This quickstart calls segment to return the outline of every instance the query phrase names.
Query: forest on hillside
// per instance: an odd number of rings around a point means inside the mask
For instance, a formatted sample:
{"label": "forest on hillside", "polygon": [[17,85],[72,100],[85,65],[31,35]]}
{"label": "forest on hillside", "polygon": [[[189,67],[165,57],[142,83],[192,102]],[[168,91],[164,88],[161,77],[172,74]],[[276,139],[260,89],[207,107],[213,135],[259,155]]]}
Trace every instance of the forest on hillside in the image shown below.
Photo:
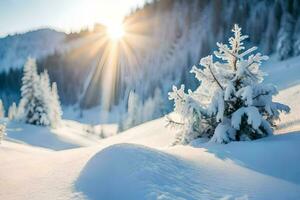
{"label": "forest on hillside", "polygon": [[[300,54],[300,2],[296,0],[205,0],[192,0],[188,1],[180,0],[157,0],[148,2],[141,8],[136,9],[124,19],[128,33],[132,33],[130,37],[126,38],[126,50],[120,50],[117,60],[117,67],[114,83],[103,83],[103,70],[109,67],[109,63],[103,62],[105,49],[105,45],[96,48],[97,41],[104,29],[101,25],[95,26],[93,31],[83,30],[82,32],[66,35],[60,45],[64,46],[64,50],[54,51],[37,59],[38,70],[42,71],[47,68],[51,80],[57,82],[59,94],[63,105],[72,105],[80,109],[85,109],[101,105],[101,100],[104,94],[100,89],[113,86],[113,92],[110,97],[111,101],[110,109],[119,111],[122,115],[126,115],[130,93],[138,96],[140,106],[145,108],[146,102],[156,103],[153,99],[162,99],[162,105],[160,111],[160,115],[171,110],[173,104],[166,99],[172,85],[186,84],[189,88],[195,89],[197,83],[189,72],[192,66],[198,63],[201,57],[212,53],[215,46],[216,41],[225,41],[234,23],[240,24],[244,33],[251,35],[249,43],[258,46],[263,53],[276,56],[280,61]],[[0,85],[5,85],[0,95],[6,106],[19,99],[20,78],[22,73],[22,68],[15,68],[11,70],[2,71],[0,75]],[[0,40],[1,51],[0,58],[5,58],[8,54],[10,45],[1,45],[1,41],[6,38]],[[17,38],[21,35],[10,36],[10,38]],[[126,56],[129,50],[130,57]],[[160,96],[155,98],[155,94]]]}

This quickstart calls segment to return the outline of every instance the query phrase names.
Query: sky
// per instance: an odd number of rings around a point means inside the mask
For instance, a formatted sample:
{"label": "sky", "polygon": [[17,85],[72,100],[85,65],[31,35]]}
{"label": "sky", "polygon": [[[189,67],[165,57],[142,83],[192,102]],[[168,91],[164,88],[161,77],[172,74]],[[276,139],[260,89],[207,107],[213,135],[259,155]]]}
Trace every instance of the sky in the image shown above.
{"label": "sky", "polygon": [[67,32],[73,31],[77,31],[84,27],[92,27],[94,23],[101,23],[107,25],[114,23],[120,23],[125,15],[129,13],[132,9],[142,5],[145,0],[0,0],[0,37],[6,36],[8,34],[20,33],[35,29],[48,27]]}

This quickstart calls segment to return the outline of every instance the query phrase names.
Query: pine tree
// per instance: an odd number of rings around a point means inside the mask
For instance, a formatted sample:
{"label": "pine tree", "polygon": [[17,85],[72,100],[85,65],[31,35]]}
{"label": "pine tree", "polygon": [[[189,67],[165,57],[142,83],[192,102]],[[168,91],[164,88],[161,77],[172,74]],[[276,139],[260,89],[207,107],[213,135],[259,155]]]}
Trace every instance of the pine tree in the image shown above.
{"label": "pine tree", "polygon": [[0,98],[0,118],[4,118],[5,116],[5,112],[2,100]]}
{"label": "pine tree", "polygon": [[19,111],[22,116],[19,117],[25,121],[25,122],[30,124],[46,126],[50,125],[49,114],[49,110],[47,98],[45,95],[45,93],[51,94],[48,90],[46,81],[50,81],[45,74],[40,77],[37,72],[37,69],[35,60],[29,57],[24,67],[24,74],[22,79],[21,96],[20,107]]}
{"label": "pine tree", "polygon": [[262,61],[269,59],[259,53],[251,54],[258,48],[254,47],[245,50],[243,42],[248,36],[241,34],[241,29],[236,24],[233,29],[234,36],[229,39],[229,47],[227,44],[217,43],[219,50],[214,52],[217,62],[212,55],[202,58],[200,61],[201,68],[194,66],[191,71],[200,82],[200,86],[194,91],[189,90],[186,94],[182,85],[178,90],[174,85],[173,92],[169,92],[169,99],[174,100],[175,106],[175,112],[179,113],[182,117],[181,121],[177,122],[169,118],[169,125],[179,127],[181,131],[176,142],[188,143],[194,139],[200,137],[209,137],[212,142],[223,143],[227,143],[231,141],[252,140],[271,135],[281,112],[289,112],[289,107],[283,104],[272,101],[272,96],[278,93],[276,89],[273,85],[265,85],[262,83],[264,74],[259,70]]}
{"label": "pine tree", "polygon": [[295,57],[296,56],[300,55],[300,16],[299,16],[295,26],[294,37],[294,44],[293,49]]}
{"label": "pine tree", "polygon": [[61,121],[62,111],[59,98],[57,89],[57,85],[56,82],[54,82],[52,83],[51,92],[52,99],[51,108],[51,125],[54,127],[56,127],[60,125]]}
{"label": "pine tree", "polygon": [[293,40],[293,31],[294,21],[292,17],[289,13],[285,13],[282,18],[281,23],[281,28],[279,31],[278,35],[277,50],[280,61],[286,59],[292,55],[293,49],[292,38]]}
{"label": "pine tree", "polygon": [[9,120],[13,120],[17,118],[17,107],[15,102],[14,101],[10,107],[9,106],[8,112],[8,116]]}
{"label": "pine tree", "polygon": [[26,63],[24,67],[22,81],[21,93],[20,108],[19,117],[29,123],[33,123],[38,119],[33,119],[34,115],[34,108],[36,99],[36,95],[35,95],[38,85],[38,80],[39,78],[37,72],[35,60],[31,58],[28,58]]}
{"label": "pine tree", "polygon": [[139,96],[133,91],[132,90],[129,94],[128,100],[127,117],[124,122],[123,128],[125,130],[141,123],[142,119],[142,115],[141,111],[142,105],[140,101]]}

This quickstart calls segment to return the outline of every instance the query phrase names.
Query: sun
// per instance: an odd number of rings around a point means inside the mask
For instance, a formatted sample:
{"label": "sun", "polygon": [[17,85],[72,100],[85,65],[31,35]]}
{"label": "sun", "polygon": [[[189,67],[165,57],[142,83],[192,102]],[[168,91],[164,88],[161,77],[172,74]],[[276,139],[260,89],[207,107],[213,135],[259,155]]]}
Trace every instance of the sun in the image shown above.
{"label": "sun", "polygon": [[110,39],[116,41],[120,40],[125,34],[125,32],[123,24],[111,24],[107,26],[107,34]]}

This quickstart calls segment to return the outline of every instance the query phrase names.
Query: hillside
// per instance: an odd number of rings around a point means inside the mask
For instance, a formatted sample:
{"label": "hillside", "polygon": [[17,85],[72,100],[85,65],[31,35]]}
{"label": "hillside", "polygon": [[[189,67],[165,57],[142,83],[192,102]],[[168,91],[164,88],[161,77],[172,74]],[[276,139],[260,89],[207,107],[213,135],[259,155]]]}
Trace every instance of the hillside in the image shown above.
{"label": "hillside", "polygon": [[[228,145],[221,145],[207,144],[200,142],[196,143],[192,146],[179,146],[173,147],[169,146],[173,139],[174,133],[164,127],[164,119],[160,119],[142,125],[115,136],[101,141],[98,145],[85,148],[78,148],[60,151],[52,151],[5,140],[1,146],[0,152],[2,163],[0,173],[3,180],[0,184],[0,195],[1,199],[77,199],[118,199],[122,198],[137,199],[234,199],[238,198],[245,199],[298,199],[300,190],[299,163],[300,157],[296,150],[300,144],[300,132],[287,133],[252,142],[234,142]],[[299,85],[296,91],[300,91]],[[15,187],[20,188],[16,192]]]}
{"label": "hillside", "polygon": [[60,32],[50,29],[38,29],[40,30],[30,31],[22,34],[18,34],[7,36],[3,38],[0,38],[0,71],[8,71],[12,68],[22,68],[28,56],[33,57],[37,59],[40,59],[54,53],[54,51],[60,48],[63,44],[66,34],[62,32]]}
{"label": "hillside", "polygon": [[[243,32],[250,35],[250,43],[258,46],[260,51],[269,55],[274,55],[275,59],[285,59],[299,55],[299,49],[300,19],[299,14],[300,6],[298,0],[280,1],[242,1],[238,0],[230,1],[225,0],[199,1],[162,0],[147,3],[141,8],[135,10],[124,19],[127,34],[115,60],[115,73],[111,81],[106,81],[107,74],[112,67],[108,61],[106,49],[108,42],[104,40],[103,33],[104,27],[99,24],[92,33],[84,29],[81,33],[67,34],[46,30],[41,30],[0,39],[0,67],[7,70],[14,66],[22,66],[25,58],[29,55],[37,57],[40,70],[47,69],[49,73],[51,80],[57,82],[60,96],[63,104],[76,110],[78,117],[84,108],[84,110],[96,107],[106,107],[102,111],[109,108],[112,113],[120,113],[122,119],[116,119],[111,116],[106,117],[112,122],[117,123],[127,116],[127,102],[130,91],[134,91],[140,97],[142,107],[155,96],[155,91],[160,90],[162,101],[159,116],[171,111],[172,106],[166,97],[173,84],[178,85],[183,83],[193,90],[196,86],[197,82],[193,80],[189,71],[193,65],[198,63],[201,57],[213,52],[216,41],[225,41],[234,23],[238,23],[243,28]],[[22,72],[20,71],[0,74],[0,80],[5,86],[0,94],[6,107],[14,101],[18,101],[20,81],[16,83],[16,73],[19,80]],[[109,105],[103,106],[103,99],[110,99]],[[64,44],[60,43],[65,36]],[[53,53],[54,49],[58,50]]]}
{"label": "hillside", "polygon": [[[282,116],[276,135],[254,141],[244,142],[232,142],[226,145],[220,145],[198,140],[187,146],[180,145],[170,146],[175,136],[175,132],[165,127],[165,119],[161,118],[141,125],[114,136],[100,140],[93,137],[87,137],[84,126],[77,123],[67,122],[67,127],[56,131],[28,126],[13,123],[9,125],[8,135],[0,147],[1,164],[0,169],[0,189],[0,199],[12,200],[35,199],[144,199],[253,199],[292,199],[300,199],[300,156],[298,149],[300,142],[300,122],[299,111],[300,85],[294,81],[299,77],[295,74],[281,83],[278,78],[280,73],[292,74],[298,65],[297,61],[291,59],[284,62],[276,63],[269,67],[274,69],[274,80],[278,80],[279,88],[287,88],[281,90],[276,100],[288,104],[292,109],[291,114]],[[272,76],[268,81],[272,82]]]}

